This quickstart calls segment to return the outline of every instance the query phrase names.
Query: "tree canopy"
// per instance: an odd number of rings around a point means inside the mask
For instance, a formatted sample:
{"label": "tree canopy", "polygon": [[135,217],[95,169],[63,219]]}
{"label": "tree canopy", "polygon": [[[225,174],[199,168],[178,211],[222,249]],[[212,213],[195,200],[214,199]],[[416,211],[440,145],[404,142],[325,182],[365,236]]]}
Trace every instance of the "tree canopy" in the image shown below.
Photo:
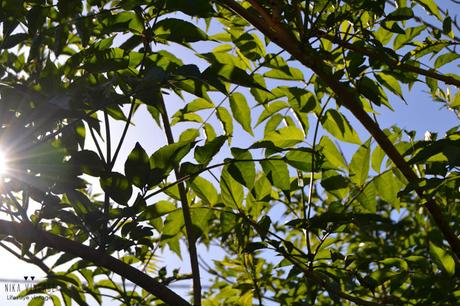
{"label": "tree canopy", "polygon": [[[2,0],[0,4],[0,148],[8,159],[1,180],[0,247],[43,270],[47,278],[21,294],[47,294],[55,305],[95,305],[112,299],[121,305],[400,305],[460,304],[460,206],[460,134],[458,122],[460,108],[459,43],[457,18],[443,1],[425,0],[374,1],[370,0],[116,0]],[[385,126],[379,122],[382,112],[398,112],[399,103],[415,104],[414,91],[438,106],[451,124],[443,135],[428,132],[423,136],[401,125]],[[185,268],[180,270],[157,266],[156,259],[166,252],[177,254]],[[127,136],[141,112],[150,116],[152,125],[144,134]],[[217,248],[223,255],[217,260],[198,254],[207,248]],[[190,296],[179,294],[174,285],[181,282],[192,283]],[[126,147],[127,139],[135,137],[135,146]],[[29,305],[40,305],[44,300],[32,299]],[[448,6],[460,8],[454,0]]]}

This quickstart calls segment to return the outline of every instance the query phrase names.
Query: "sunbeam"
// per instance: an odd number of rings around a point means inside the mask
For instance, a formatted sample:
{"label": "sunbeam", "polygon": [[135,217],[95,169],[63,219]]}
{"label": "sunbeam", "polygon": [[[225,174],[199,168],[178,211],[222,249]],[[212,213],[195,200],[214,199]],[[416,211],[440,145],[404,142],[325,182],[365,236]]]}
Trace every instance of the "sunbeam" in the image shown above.
{"label": "sunbeam", "polygon": [[5,153],[0,150],[0,176],[5,175],[7,171],[7,158],[5,154]]}

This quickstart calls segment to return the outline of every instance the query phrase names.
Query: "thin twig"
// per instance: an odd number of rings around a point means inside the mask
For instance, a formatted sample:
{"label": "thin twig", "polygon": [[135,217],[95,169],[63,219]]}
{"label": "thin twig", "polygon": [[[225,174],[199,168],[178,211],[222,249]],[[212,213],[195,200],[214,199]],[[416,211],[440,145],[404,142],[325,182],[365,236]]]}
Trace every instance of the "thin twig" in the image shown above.
{"label": "thin twig", "polygon": [[[201,306],[201,283],[199,266],[198,261],[198,256],[196,246],[195,244],[196,238],[193,233],[193,225],[185,186],[181,181],[178,185],[179,194],[181,203],[188,245],[191,268],[193,276],[193,304],[196,306]],[[160,111],[164,127],[167,140],[170,145],[175,143],[166,108],[163,98],[161,97],[159,102],[161,107]],[[181,176],[179,171],[179,167],[175,164],[174,169],[175,175],[177,180],[181,180]]]}
{"label": "thin twig", "polygon": [[[256,15],[240,5],[239,3],[233,0],[214,0],[218,3],[240,15],[265,35],[288,52],[301,63],[312,70],[334,93],[337,102],[347,108],[368,131],[374,138],[387,155],[399,169],[409,182],[417,184],[419,179],[412,169],[386,135],[362,107],[360,101],[360,92],[340,82],[327,65],[320,54],[309,45],[300,43],[293,33],[286,29],[282,24],[270,19],[263,18],[265,13],[263,11]],[[437,203],[432,198],[426,197],[423,190],[419,188],[416,191],[419,197],[426,201],[425,206],[433,218],[435,223],[442,233],[444,237],[457,257],[460,258],[460,240],[455,233],[444,215],[444,213]],[[434,72],[431,72],[399,62],[379,53],[383,57],[390,62],[392,68],[398,69],[402,69],[435,78],[449,84],[460,86],[460,82],[453,77],[440,75]],[[331,40],[336,39],[333,36]]]}

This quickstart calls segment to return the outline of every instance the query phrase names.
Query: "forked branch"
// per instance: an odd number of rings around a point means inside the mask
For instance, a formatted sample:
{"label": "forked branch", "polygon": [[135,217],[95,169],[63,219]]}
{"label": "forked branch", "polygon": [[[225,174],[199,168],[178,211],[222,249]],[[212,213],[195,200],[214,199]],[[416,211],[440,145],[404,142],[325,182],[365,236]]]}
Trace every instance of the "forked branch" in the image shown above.
{"label": "forked branch", "polygon": [[153,278],[131,266],[101,251],[60,236],[49,233],[35,226],[31,223],[18,223],[4,220],[0,220],[0,234],[10,236],[20,242],[34,243],[76,256],[93,263],[98,266],[106,268],[125,278],[149,292],[164,302],[169,305],[188,306],[192,305],[167,287],[157,281]]}
{"label": "forked branch", "polygon": [[[290,54],[306,67],[310,69],[331,89],[338,104],[342,105],[350,111],[361,123],[374,138],[383,150],[410,183],[417,183],[419,179],[411,167],[404,159],[392,143],[381,129],[363,109],[360,102],[360,93],[353,88],[346,86],[337,79],[330,70],[319,54],[310,46],[299,41],[293,33],[286,29],[285,25],[271,18],[265,17],[270,14],[260,5],[253,5],[251,11],[243,7],[237,2],[233,0],[215,0],[213,1],[231,10],[245,19],[255,27],[268,38]],[[432,198],[426,197],[421,189],[416,190],[419,197],[425,201],[425,206],[429,212],[438,228],[440,229],[444,237],[457,257],[460,258],[460,241],[450,226],[441,209],[438,205]]]}

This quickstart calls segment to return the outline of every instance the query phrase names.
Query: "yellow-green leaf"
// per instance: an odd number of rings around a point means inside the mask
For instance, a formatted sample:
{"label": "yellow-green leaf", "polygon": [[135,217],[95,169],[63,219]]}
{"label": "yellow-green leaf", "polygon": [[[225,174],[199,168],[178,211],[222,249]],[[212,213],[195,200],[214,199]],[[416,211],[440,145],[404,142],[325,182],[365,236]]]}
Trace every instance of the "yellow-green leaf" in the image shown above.
{"label": "yellow-green leaf", "polygon": [[359,186],[362,186],[366,181],[368,176],[370,165],[370,138],[367,142],[361,145],[353,156],[350,165],[350,180]]}
{"label": "yellow-green leaf", "polygon": [[429,244],[430,252],[440,267],[452,277],[455,273],[455,262],[454,260],[447,250],[446,249],[448,248],[437,247],[434,243],[430,242]]}
{"label": "yellow-green leaf", "polygon": [[241,125],[243,129],[251,135],[253,135],[251,124],[251,111],[245,98],[243,94],[239,93],[235,93],[230,96],[230,104],[233,115],[237,122]]}
{"label": "yellow-green leaf", "polygon": [[341,114],[337,111],[333,109],[328,109],[324,115],[321,120],[322,125],[327,131],[338,139],[342,141],[358,144],[361,144],[358,134],[356,132],[351,126],[347,119]]}

